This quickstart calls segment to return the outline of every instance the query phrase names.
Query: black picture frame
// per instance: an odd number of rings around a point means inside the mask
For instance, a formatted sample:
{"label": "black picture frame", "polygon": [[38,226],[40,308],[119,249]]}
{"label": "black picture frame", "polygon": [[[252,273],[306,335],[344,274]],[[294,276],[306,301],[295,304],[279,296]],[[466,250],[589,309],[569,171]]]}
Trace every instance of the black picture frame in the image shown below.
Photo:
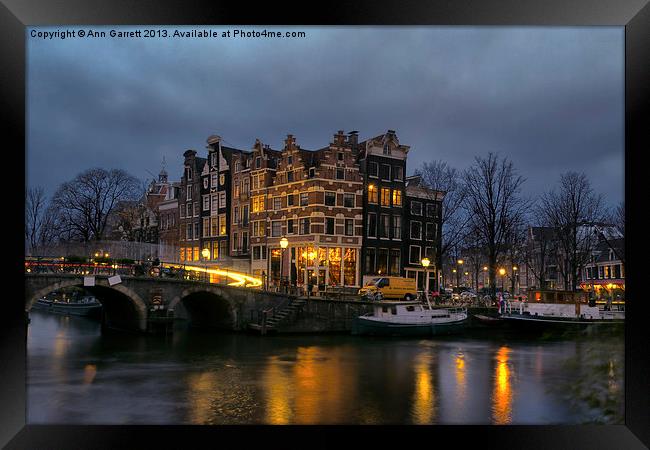
{"label": "black picture frame", "polygon": [[385,25],[462,25],[625,26],[625,171],[626,225],[627,291],[625,346],[625,426],[403,426],[286,426],[83,426],[25,425],[26,326],[23,293],[17,280],[23,278],[22,214],[6,218],[9,254],[5,260],[0,357],[2,375],[0,385],[0,443],[10,449],[135,448],[196,448],[199,440],[206,446],[232,445],[249,447],[267,445],[287,447],[361,445],[365,447],[408,445],[465,445],[470,442],[489,447],[539,449],[544,448],[637,449],[650,447],[649,328],[644,322],[648,317],[648,301],[641,297],[639,231],[644,204],[641,200],[644,191],[642,157],[649,150],[650,46],[650,7],[647,0],[553,0],[427,1],[351,1],[332,3],[265,2],[254,6],[247,3],[159,1],[122,1],[76,0],[46,1],[3,0],[0,10],[0,45],[3,63],[0,78],[6,183],[4,192],[9,204],[6,212],[24,210],[15,188],[25,181],[25,119],[26,27],[39,25],[112,24],[170,24]]}

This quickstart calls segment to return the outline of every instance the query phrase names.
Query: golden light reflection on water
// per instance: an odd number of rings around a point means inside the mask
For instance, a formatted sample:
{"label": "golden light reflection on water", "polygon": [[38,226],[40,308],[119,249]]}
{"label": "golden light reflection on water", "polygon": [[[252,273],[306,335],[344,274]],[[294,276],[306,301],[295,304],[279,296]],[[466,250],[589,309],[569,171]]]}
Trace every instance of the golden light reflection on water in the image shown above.
{"label": "golden light reflection on water", "polygon": [[265,422],[269,424],[279,425],[292,423],[293,417],[293,413],[290,405],[291,401],[291,396],[294,389],[288,368],[284,366],[277,356],[269,357],[263,379],[263,383],[266,399],[266,413]]}
{"label": "golden light reflection on water", "polygon": [[87,364],[84,368],[83,384],[88,385],[92,383],[93,382],[97,372],[97,366],[93,364]]}
{"label": "golden light reflection on water", "polygon": [[201,373],[193,373],[188,376],[188,380],[190,396],[189,403],[190,423],[195,424],[205,424],[209,422],[213,414],[211,406],[217,386],[217,375],[213,372],[203,372]]}
{"label": "golden light reflection on water", "polygon": [[430,354],[426,353],[419,353],[416,358],[414,366],[415,378],[415,386],[412,404],[412,415],[414,423],[419,424],[432,424],[436,417],[435,392],[431,370],[432,362],[432,358]]}
{"label": "golden light reflection on water", "polygon": [[263,382],[266,399],[266,415],[265,422],[271,424],[312,424],[340,422],[345,415],[340,413],[356,403],[356,390],[354,384],[357,378],[356,369],[343,361],[343,355],[350,356],[351,348],[326,349],[318,346],[297,347],[295,358],[285,362],[274,355],[268,359]]}
{"label": "golden light reflection on water", "polygon": [[512,387],[512,377],[511,370],[509,366],[509,355],[511,350],[504,346],[497,351],[496,358],[496,362],[494,378],[494,386],[492,398],[492,419],[494,424],[508,424],[512,422],[512,402],[513,398]]}
{"label": "golden light reflection on water", "polygon": [[464,404],[466,397],[466,366],[465,355],[460,351],[455,358],[455,367],[456,389],[456,401],[461,404]]}

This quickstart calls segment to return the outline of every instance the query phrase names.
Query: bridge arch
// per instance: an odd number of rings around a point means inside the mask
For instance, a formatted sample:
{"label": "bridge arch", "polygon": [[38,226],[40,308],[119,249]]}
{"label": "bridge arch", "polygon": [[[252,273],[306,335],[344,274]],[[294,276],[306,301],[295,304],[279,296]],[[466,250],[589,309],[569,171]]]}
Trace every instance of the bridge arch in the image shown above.
{"label": "bridge arch", "polygon": [[68,287],[81,287],[92,293],[103,304],[105,324],[115,327],[139,331],[146,331],[147,306],[141,297],[133,290],[121,284],[111,286],[104,280],[97,280],[96,285],[92,287],[83,286],[83,278],[71,278],[69,279],[62,279],[35,290],[28,294],[26,298],[25,310],[29,311],[37,300],[54,291]]}
{"label": "bridge arch", "polygon": [[168,309],[172,310],[181,303],[188,313],[190,322],[192,326],[213,328],[231,330],[236,328],[237,320],[237,314],[234,300],[228,291],[215,286],[194,286],[185,289],[168,304]]}

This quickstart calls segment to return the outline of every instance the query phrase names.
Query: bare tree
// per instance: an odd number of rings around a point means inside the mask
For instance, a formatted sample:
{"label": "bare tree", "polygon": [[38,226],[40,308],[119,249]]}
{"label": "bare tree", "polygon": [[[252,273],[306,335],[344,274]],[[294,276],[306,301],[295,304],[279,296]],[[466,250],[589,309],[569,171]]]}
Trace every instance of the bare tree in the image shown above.
{"label": "bare tree", "polygon": [[516,285],[517,273],[521,268],[521,263],[525,258],[526,234],[527,228],[522,214],[520,217],[513,218],[512,226],[508,230],[505,235],[505,240],[504,244],[505,248],[504,255],[507,262],[511,267],[506,269],[511,283],[511,293],[514,293]]}
{"label": "bare tree", "polygon": [[538,221],[528,228],[526,245],[524,249],[523,258],[526,264],[526,268],[532,273],[536,281],[536,286],[540,289],[546,289],[546,282],[548,275],[548,267],[552,259],[554,244],[554,234],[552,229]]}
{"label": "bare tree", "polygon": [[466,195],[464,205],[468,213],[473,228],[477,230],[486,252],[488,264],[488,275],[492,299],[496,299],[496,270],[497,264],[504,250],[504,245],[512,227],[519,223],[529,203],[520,196],[521,187],[525,180],[517,174],[511,162],[504,158],[499,161],[498,156],[490,152],[486,158],[476,157],[475,164],[464,172],[465,186]]}
{"label": "bare tree", "polygon": [[100,240],[104,237],[108,218],[120,200],[137,200],[140,195],[140,189],[141,183],[135,178],[122,170],[116,169],[107,170],[95,167],[80,174],[71,181],[62,184],[54,195],[52,203],[60,212],[62,229],[66,237],[83,241]]}
{"label": "bare tree", "polygon": [[597,241],[593,226],[602,223],[605,218],[602,196],[594,194],[589,181],[584,173],[568,172],[561,175],[559,191],[552,190],[542,195],[538,210],[544,220],[554,231],[560,251],[558,257],[558,268],[564,280],[565,290],[573,290],[577,287],[579,270],[590,260],[592,251]]}
{"label": "bare tree", "polygon": [[462,207],[465,197],[464,187],[460,179],[460,175],[456,169],[449,166],[443,160],[435,160],[431,162],[425,162],[422,168],[415,170],[415,174],[421,177],[423,185],[432,190],[446,192],[442,201],[441,222],[442,243],[440,249],[441,259],[445,260],[451,251],[460,244],[463,239],[468,222],[467,218]]}
{"label": "bare tree", "polygon": [[39,187],[28,188],[26,195],[25,224],[25,235],[27,247],[32,251],[38,247],[50,244],[58,238],[59,232],[57,211],[52,206],[47,204],[46,197],[43,188]]}

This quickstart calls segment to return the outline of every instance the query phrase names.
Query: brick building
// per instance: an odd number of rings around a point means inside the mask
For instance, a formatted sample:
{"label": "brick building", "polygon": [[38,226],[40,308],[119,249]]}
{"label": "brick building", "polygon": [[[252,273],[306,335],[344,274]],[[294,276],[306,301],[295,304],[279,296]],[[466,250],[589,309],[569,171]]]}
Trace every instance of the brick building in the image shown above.
{"label": "brick building", "polygon": [[[288,135],[283,150],[276,151],[263,146],[258,141],[252,155],[251,223],[252,269],[254,274],[267,277],[269,285],[279,285],[281,279],[292,285],[302,287],[313,285],[322,289],[326,286],[351,286],[356,287],[360,285],[360,255],[362,240],[362,179],[349,140],[340,130],[328,146],[318,150],[306,150],[299,146],[292,135]],[[280,241],[284,236],[288,241],[288,248],[283,251],[280,246]]]}
{"label": "brick building", "polygon": [[180,182],[180,187],[178,203],[179,209],[179,258],[181,262],[192,261],[200,261],[201,257],[200,253],[201,247],[200,237],[201,235],[201,212],[199,207],[202,189],[201,182],[201,175],[207,159],[198,157],[195,150],[187,150],[184,154],[184,170]]}
{"label": "brick building", "polygon": [[[364,276],[390,275],[412,276],[422,285],[424,281],[420,259],[430,253],[432,286],[436,286],[436,273],[440,263],[440,192],[430,191],[419,185],[419,180],[405,177],[408,146],[401,145],[393,129],[359,143],[356,130],[346,134],[340,129],[326,147],[315,150],[302,149],[293,135],[288,135],[281,150],[272,149],[257,139],[249,151],[225,146],[219,136],[213,135],[207,138],[207,158],[197,157],[195,150],[184,152],[184,172],[178,187],[179,254],[181,261],[202,261],[202,249],[210,250],[210,263],[251,273],[262,278],[269,287],[286,283],[300,287],[315,286],[321,290],[328,286],[360,287]],[[415,245],[420,248],[417,263],[409,261],[411,227],[417,227],[416,222],[420,224],[420,237]],[[287,239],[288,247],[282,251],[280,244],[282,237]],[[421,202],[421,215],[410,210]]]}

